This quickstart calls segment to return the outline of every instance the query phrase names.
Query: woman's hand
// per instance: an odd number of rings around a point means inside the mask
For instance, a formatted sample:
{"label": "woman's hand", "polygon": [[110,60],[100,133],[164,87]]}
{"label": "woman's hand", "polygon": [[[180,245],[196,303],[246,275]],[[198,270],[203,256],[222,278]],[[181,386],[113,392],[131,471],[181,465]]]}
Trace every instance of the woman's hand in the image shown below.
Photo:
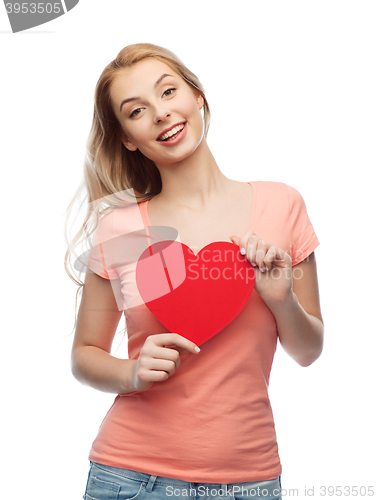
{"label": "woman's hand", "polygon": [[267,304],[281,303],[292,296],[292,261],[290,255],[283,250],[260,238],[252,231],[252,230],[248,230],[240,237],[231,235],[230,239],[239,246],[240,251],[255,268],[256,277],[255,286],[256,291]]}
{"label": "woman's hand", "polygon": [[141,350],[138,358],[134,366],[133,377],[133,384],[136,391],[144,391],[152,387],[153,383],[164,381],[174,374],[176,369],[180,367],[180,355],[189,352],[197,354],[200,350],[194,343],[182,336],[176,333],[165,333],[151,335],[147,337]]}

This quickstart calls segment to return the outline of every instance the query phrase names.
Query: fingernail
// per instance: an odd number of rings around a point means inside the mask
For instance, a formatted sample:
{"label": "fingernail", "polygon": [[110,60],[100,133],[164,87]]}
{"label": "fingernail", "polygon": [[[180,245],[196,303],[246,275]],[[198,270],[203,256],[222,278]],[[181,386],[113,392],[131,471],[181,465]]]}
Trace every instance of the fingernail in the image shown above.
{"label": "fingernail", "polygon": [[255,267],[256,267],[256,263],[251,262],[251,265]]}
{"label": "fingernail", "polygon": [[240,251],[241,254],[244,255],[246,254],[246,250],[243,248],[241,248]]}
{"label": "fingernail", "polygon": [[195,346],[195,350],[196,352],[200,352],[202,350],[197,346]]}

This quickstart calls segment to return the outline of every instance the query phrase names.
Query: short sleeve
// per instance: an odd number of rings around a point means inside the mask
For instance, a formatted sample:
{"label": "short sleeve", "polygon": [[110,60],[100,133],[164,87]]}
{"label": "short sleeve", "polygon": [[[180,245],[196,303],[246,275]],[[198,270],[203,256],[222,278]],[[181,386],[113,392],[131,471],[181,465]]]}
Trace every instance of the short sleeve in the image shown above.
{"label": "short sleeve", "polygon": [[301,194],[293,187],[286,185],[287,189],[289,208],[290,245],[290,253],[292,260],[292,266],[293,266],[299,263],[309,256],[315,249],[319,245],[319,241],[309,218],[304,200]]}
{"label": "short sleeve", "polygon": [[88,260],[88,268],[95,273],[106,279],[118,279],[119,277],[115,267],[115,243],[116,241],[114,237],[113,224],[114,211],[113,211],[101,217],[94,235],[92,246],[89,253]]}

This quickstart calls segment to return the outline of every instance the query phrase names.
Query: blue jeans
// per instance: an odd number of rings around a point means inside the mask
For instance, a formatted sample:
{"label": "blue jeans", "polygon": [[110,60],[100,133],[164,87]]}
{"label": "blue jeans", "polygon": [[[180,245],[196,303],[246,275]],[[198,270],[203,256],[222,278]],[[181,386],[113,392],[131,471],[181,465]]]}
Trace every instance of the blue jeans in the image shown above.
{"label": "blue jeans", "polygon": [[162,500],[186,498],[193,500],[204,500],[225,498],[236,500],[252,499],[281,500],[281,482],[280,477],[267,481],[224,484],[194,483],[159,476],[155,476],[126,469],[117,468],[91,462],[84,500]]}

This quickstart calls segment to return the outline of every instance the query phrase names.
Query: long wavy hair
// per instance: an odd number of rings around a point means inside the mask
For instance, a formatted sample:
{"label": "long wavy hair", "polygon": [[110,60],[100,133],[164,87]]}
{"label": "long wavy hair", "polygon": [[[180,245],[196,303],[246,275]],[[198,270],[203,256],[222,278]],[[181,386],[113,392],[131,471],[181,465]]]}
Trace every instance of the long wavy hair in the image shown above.
{"label": "long wavy hair", "polygon": [[[76,253],[76,248],[81,244],[90,242],[90,237],[95,231],[102,216],[116,208],[124,205],[124,198],[117,194],[132,189],[137,201],[146,201],[160,193],[162,188],[161,176],[154,162],[143,155],[139,150],[129,151],[121,141],[121,126],[114,113],[110,93],[111,86],[121,70],[131,66],[146,58],[153,58],[162,61],[183,78],[193,91],[199,91],[203,98],[204,137],[207,137],[210,121],[210,111],[203,87],[196,75],[190,71],[174,53],[157,45],[146,43],[138,43],[123,48],[114,60],[105,67],[95,87],[93,121],[87,142],[82,180],[65,212],[64,236],[68,246],[64,259],[64,267],[68,275],[78,286],[76,294],[74,331],[77,320],[77,300],[85,283],[80,279],[81,273],[85,271],[85,259]],[[69,220],[74,205],[83,195],[85,195],[79,206],[79,210],[86,206],[83,224],[73,238],[68,233]],[[74,254],[77,262],[72,266],[71,259]],[[103,199],[106,206],[103,209]],[[76,265],[81,261],[82,265]]]}

